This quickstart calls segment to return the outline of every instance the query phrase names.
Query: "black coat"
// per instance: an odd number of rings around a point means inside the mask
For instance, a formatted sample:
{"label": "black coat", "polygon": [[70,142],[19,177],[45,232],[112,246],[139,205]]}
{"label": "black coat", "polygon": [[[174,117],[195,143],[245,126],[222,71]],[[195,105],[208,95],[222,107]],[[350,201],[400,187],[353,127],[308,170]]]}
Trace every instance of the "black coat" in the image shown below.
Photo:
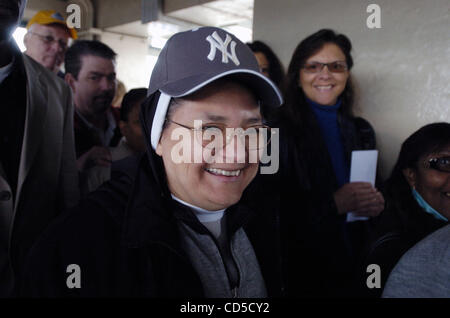
{"label": "black coat", "polygon": [[[290,121],[279,117],[270,125],[280,128],[280,170],[275,176],[265,176],[264,184],[272,186],[272,193],[279,193],[278,211],[282,236],[284,273],[286,278],[286,293],[292,297],[338,297],[353,296],[353,278],[357,263],[358,254],[369,235],[369,222],[345,223],[346,215],[338,215],[333,195],[338,186],[326,146],[316,122],[316,130],[307,132],[314,136],[315,147],[303,142],[298,130]],[[345,153],[350,164],[351,150],[375,149],[375,133],[370,124],[364,119],[339,115],[339,121]]]}

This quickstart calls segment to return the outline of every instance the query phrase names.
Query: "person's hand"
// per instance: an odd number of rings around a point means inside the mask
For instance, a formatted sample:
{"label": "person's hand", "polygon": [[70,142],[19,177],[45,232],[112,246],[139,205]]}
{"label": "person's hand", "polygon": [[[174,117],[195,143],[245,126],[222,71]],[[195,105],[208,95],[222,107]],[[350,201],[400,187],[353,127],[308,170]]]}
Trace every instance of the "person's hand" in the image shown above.
{"label": "person's hand", "polygon": [[352,212],[359,216],[366,216],[371,217],[379,215],[383,211],[385,202],[382,194],[369,183],[363,182],[354,182],[345,184],[334,193],[334,198],[339,214],[344,214],[350,212]]}
{"label": "person's hand", "polygon": [[77,159],[77,165],[79,171],[83,171],[93,166],[110,166],[112,161],[111,154],[108,148],[104,147],[94,146],[92,148]]}

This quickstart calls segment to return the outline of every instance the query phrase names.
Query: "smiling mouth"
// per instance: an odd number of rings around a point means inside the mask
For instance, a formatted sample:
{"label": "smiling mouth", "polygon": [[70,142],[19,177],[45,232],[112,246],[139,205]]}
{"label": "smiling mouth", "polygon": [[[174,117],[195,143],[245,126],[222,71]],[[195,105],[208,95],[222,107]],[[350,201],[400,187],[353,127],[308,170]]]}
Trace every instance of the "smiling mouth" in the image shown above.
{"label": "smiling mouth", "polygon": [[226,170],[215,168],[205,168],[205,172],[206,171],[214,175],[230,177],[235,177],[239,176],[242,170],[243,169],[231,170]]}
{"label": "smiling mouth", "polygon": [[335,86],[331,84],[329,85],[319,85],[313,86],[320,91],[329,91]]}

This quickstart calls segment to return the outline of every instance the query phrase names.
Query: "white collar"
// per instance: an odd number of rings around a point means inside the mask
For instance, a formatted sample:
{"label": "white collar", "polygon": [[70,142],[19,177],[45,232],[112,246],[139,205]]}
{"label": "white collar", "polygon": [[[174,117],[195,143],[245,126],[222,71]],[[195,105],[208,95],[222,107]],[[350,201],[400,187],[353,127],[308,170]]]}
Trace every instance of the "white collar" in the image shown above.
{"label": "white collar", "polygon": [[192,209],[194,213],[198,219],[201,223],[211,222],[215,222],[221,219],[222,219],[223,216],[226,209],[216,210],[218,211],[212,211],[201,208],[188,203],[176,197],[175,195],[171,194],[172,198],[182,204]]}

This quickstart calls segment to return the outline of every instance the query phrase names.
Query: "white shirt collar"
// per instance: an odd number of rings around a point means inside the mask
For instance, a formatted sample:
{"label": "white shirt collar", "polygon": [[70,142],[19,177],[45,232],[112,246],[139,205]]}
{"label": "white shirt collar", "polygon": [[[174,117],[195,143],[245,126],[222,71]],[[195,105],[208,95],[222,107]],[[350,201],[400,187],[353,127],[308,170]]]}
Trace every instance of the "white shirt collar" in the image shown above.
{"label": "white shirt collar", "polygon": [[214,211],[207,210],[193,205],[186,202],[176,197],[175,195],[171,194],[172,198],[182,204],[192,209],[194,213],[198,219],[201,223],[210,222],[215,222],[223,218],[224,213],[226,209],[225,209]]}

